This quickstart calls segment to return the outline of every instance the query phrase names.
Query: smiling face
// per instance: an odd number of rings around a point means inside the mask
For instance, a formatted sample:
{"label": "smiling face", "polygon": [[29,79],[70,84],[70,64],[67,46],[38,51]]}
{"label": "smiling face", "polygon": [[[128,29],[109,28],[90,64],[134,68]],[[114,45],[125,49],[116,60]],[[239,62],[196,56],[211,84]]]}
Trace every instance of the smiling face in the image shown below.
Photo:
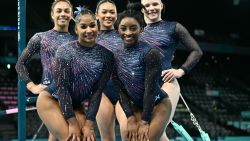
{"label": "smiling face", "polygon": [[79,21],[76,26],[75,31],[78,36],[78,40],[81,45],[89,47],[93,46],[95,44],[95,40],[97,35],[98,29],[97,23],[93,16],[94,15],[89,14],[85,14],[80,17]]}
{"label": "smiling face", "polygon": [[64,28],[68,28],[70,20],[71,20],[72,14],[72,10],[70,6],[67,2],[61,1],[59,2],[57,2],[53,8],[51,12],[51,16],[54,22],[55,29],[59,30]]}
{"label": "smiling face", "polygon": [[126,17],[122,19],[119,25],[118,30],[121,37],[124,42],[124,43],[126,47],[134,45],[138,42],[139,38],[139,33],[140,35],[141,28],[138,22],[135,18],[131,17]]}
{"label": "smiling face", "polygon": [[114,29],[114,24],[117,19],[117,14],[116,7],[113,3],[107,2],[100,4],[97,10],[97,14],[96,16],[100,23],[101,30]]}
{"label": "smiling face", "polygon": [[161,0],[141,0],[142,5],[147,9],[145,10],[147,11],[143,10],[145,22],[148,23],[153,23],[161,20],[161,12],[163,9],[163,2],[162,4]]}

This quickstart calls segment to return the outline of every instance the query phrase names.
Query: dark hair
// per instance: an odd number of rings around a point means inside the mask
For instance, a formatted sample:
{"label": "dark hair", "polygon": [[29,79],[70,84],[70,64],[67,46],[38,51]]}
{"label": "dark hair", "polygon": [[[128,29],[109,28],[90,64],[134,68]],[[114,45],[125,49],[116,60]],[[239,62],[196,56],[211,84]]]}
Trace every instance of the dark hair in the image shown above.
{"label": "dark hair", "polygon": [[[68,0],[54,0],[54,1],[51,6],[51,12],[53,12],[53,10],[57,3],[61,2],[65,2],[68,3],[72,11],[73,9],[73,7],[70,1]],[[52,17],[51,18],[52,23],[54,23],[54,21]]]}
{"label": "dark hair", "polygon": [[51,10],[52,12],[55,6],[58,2],[64,2],[68,3],[72,10],[73,8],[73,7],[70,1],[68,0],[56,0],[52,3],[51,8]]}
{"label": "dark hair", "polygon": [[142,28],[144,27],[145,23],[144,19],[143,14],[141,11],[142,9],[146,9],[145,8],[142,4],[138,2],[134,3],[129,2],[127,5],[127,10],[124,11],[118,15],[117,25],[119,25],[122,19],[127,18],[125,17],[130,17],[136,19],[139,24],[141,27]]}
{"label": "dark hair", "polygon": [[[83,6],[82,8],[81,6],[76,8],[79,8],[78,11],[73,12],[75,13],[75,19],[74,17],[75,25],[75,30],[77,26],[77,25],[80,21],[81,17],[84,15],[88,15],[92,16],[93,19],[96,20],[96,18],[93,12],[87,8]],[[99,30],[99,26],[97,23],[98,28]]]}
{"label": "dark hair", "polygon": [[90,10],[89,9],[85,7],[81,7],[81,10],[76,12],[75,19],[74,17],[75,24],[79,23],[80,18],[84,15],[88,14],[92,16],[95,21],[96,19],[95,14]]}
{"label": "dark hair", "polygon": [[95,14],[97,14],[99,9],[100,5],[107,2],[111,3],[115,6],[116,6],[115,2],[111,0],[100,0],[97,4]]}

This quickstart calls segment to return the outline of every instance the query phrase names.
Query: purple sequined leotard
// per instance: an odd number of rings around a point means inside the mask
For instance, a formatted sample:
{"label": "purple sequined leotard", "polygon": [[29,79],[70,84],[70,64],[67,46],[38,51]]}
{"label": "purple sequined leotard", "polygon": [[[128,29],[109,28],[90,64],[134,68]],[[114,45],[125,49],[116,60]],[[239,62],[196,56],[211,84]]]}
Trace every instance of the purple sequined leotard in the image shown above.
{"label": "purple sequined leotard", "polygon": [[167,94],[161,90],[160,86],[162,63],[162,56],[159,51],[147,43],[140,41],[136,45],[128,47],[124,47],[115,54],[116,66],[113,76],[113,80],[115,83],[118,91],[120,95],[119,101],[127,117],[129,117],[133,112],[130,106],[130,101],[135,105],[143,109],[142,119],[146,121],[150,121],[151,119],[152,111],[155,104],[159,103],[163,98],[167,97]]}
{"label": "purple sequined leotard", "polygon": [[176,22],[170,22],[162,20],[161,21],[154,23],[149,24],[146,26],[141,34],[141,38],[145,41],[159,49],[164,56],[163,61],[163,70],[169,69],[172,67],[171,64],[172,59],[177,46],[179,42],[183,44],[187,49],[191,51],[187,59],[181,67],[186,73],[190,71],[198,62],[202,55],[202,51],[197,43],[185,28],[180,24]]}
{"label": "purple sequined leotard", "polygon": [[41,84],[49,85],[53,80],[52,66],[54,61],[55,53],[59,46],[63,43],[66,43],[75,40],[76,38],[69,33],[67,32],[59,32],[53,29],[50,30],[45,32],[36,33],[29,41],[27,46],[20,57],[19,58],[16,64],[16,68],[17,72],[23,81],[24,79],[25,83],[27,83],[31,81],[28,70],[28,64],[31,59],[32,56],[38,53],[39,53],[41,57],[41,60],[43,71]]}
{"label": "purple sequined leotard", "polygon": [[[122,48],[123,44],[123,42],[119,35],[118,31],[113,29],[114,30],[101,30],[99,34],[98,35],[97,39],[97,43],[103,46],[111,51],[115,54],[116,52]],[[113,104],[115,105],[118,100],[118,95],[114,89],[114,85],[111,79],[110,79],[106,85],[103,91],[105,94],[109,99],[112,103]]]}
{"label": "purple sequined leotard", "polygon": [[55,78],[57,91],[57,95],[60,106],[65,117],[67,119],[74,116],[74,108],[79,107],[84,100],[89,99],[89,107],[86,115],[88,120],[95,120],[96,113],[97,113],[101,98],[101,94],[106,83],[109,79],[112,72],[113,60],[113,53],[108,50],[101,45],[97,44],[92,47],[85,47],[80,45],[77,40],[64,45],[58,49],[56,53],[55,74]]}

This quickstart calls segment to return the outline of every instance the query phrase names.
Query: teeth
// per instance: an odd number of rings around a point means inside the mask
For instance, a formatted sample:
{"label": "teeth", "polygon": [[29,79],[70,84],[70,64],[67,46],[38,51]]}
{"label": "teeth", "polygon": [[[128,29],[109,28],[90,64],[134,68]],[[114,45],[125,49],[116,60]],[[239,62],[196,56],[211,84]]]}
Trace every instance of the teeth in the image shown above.
{"label": "teeth", "polygon": [[132,40],[134,38],[131,37],[127,37],[126,40]]}
{"label": "teeth", "polygon": [[57,18],[60,20],[66,20],[70,18],[62,17]]}
{"label": "teeth", "polygon": [[84,37],[90,38],[94,37],[92,36],[86,36]]}
{"label": "teeth", "polygon": [[93,36],[95,34],[90,33],[92,34],[85,34],[85,36]]}
{"label": "teeth", "polygon": [[86,39],[87,38],[91,38],[94,37],[94,34],[85,34]]}

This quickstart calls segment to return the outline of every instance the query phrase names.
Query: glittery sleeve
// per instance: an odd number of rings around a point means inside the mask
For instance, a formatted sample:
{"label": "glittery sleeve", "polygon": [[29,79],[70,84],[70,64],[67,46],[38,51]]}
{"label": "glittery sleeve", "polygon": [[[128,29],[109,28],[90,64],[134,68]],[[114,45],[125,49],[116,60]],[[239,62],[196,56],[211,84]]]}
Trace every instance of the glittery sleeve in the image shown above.
{"label": "glittery sleeve", "polygon": [[143,101],[143,110],[141,119],[145,121],[150,121],[151,119],[152,113],[155,103],[155,97],[157,92],[156,91],[158,82],[160,79],[162,65],[161,64],[161,56],[158,50],[154,48],[153,47],[147,54],[144,59],[145,65],[145,79],[144,83],[145,85],[145,89]]}
{"label": "glittery sleeve", "polygon": [[22,53],[20,57],[19,57],[15,67],[18,74],[23,81],[25,81],[26,84],[31,81],[30,77],[29,76],[28,68],[28,64],[34,54],[39,53],[41,46],[40,41],[41,43],[41,36],[40,38],[39,34],[35,34],[29,41],[27,46]]}
{"label": "glittery sleeve", "polygon": [[129,98],[127,92],[126,88],[125,87],[119,78],[117,72],[117,68],[115,67],[113,72],[112,75],[112,80],[114,83],[115,90],[116,90],[119,95],[119,102],[123,110],[124,111],[127,118],[133,115],[133,112],[131,107]]}
{"label": "glittery sleeve", "polygon": [[71,55],[67,52],[65,48],[62,47],[58,49],[56,53],[56,62],[54,68],[55,66],[55,78],[57,90],[58,100],[65,119],[71,118],[71,117],[75,116],[73,109],[72,101],[71,96],[69,91],[70,87],[71,68]]}
{"label": "glittery sleeve", "polygon": [[198,44],[195,40],[189,33],[186,28],[179,23],[177,23],[176,26],[176,34],[178,37],[180,41],[184,46],[185,47],[190,51],[191,51],[188,57],[185,62],[181,67],[185,72],[186,73],[187,73],[197,64],[201,57],[203,53]]}
{"label": "glittery sleeve", "polygon": [[114,63],[113,54],[111,52],[107,51],[108,52],[104,55],[106,56],[104,66],[104,70],[101,76],[99,81],[94,85],[93,93],[90,98],[90,103],[88,109],[87,115],[86,115],[88,120],[90,120],[95,121],[97,112],[100,104],[101,98],[102,97],[101,95],[104,88],[106,84],[110,77],[113,70]]}

